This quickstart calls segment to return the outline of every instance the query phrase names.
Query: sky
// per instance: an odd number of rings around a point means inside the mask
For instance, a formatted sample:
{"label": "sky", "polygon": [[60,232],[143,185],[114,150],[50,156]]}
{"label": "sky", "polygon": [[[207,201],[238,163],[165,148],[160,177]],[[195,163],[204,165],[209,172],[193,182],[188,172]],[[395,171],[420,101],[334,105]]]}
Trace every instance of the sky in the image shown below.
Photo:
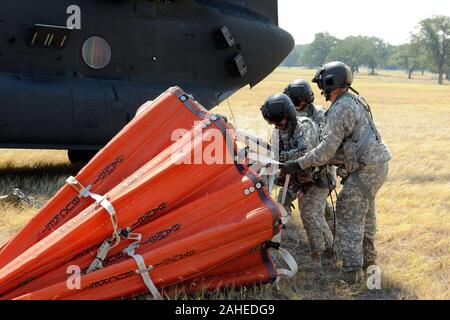
{"label": "sky", "polygon": [[279,6],[279,25],[294,36],[297,44],[305,44],[313,42],[315,33],[327,32],[341,39],[351,35],[357,35],[376,36],[393,45],[408,43],[410,34],[421,20],[432,17],[432,15],[443,15],[450,16],[450,0],[318,0],[314,1],[296,0],[278,0]]}

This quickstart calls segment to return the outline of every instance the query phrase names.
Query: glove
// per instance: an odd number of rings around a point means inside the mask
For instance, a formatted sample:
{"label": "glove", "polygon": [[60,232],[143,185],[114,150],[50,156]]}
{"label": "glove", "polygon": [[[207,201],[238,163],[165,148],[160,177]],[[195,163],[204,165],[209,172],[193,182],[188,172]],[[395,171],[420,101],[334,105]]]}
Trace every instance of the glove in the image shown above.
{"label": "glove", "polygon": [[283,163],[287,161],[288,161],[290,156],[288,152],[284,151],[283,150],[280,154],[279,159],[279,161]]}
{"label": "glove", "polygon": [[292,174],[296,172],[301,170],[300,164],[296,161],[288,161],[281,168],[284,173],[288,174]]}
{"label": "glove", "polygon": [[279,161],[283,163],[284,163],[292,159],[299,158],[300,155],[299,150],[292,150],[288,151],[282,151],[280,154]]}

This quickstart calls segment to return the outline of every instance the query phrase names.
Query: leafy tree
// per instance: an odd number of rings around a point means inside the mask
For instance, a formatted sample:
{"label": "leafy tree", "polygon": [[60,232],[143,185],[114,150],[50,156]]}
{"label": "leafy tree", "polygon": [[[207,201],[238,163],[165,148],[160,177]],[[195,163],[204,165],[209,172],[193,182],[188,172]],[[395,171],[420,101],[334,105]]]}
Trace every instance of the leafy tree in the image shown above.
{"label": "leafy tree", "polygon": [[338,39],[328,33],[317,33],[314,40],[303,53],[300,57],[299,61],[300,65],[309,67],[311,68],[320,66],[324,64],[327,57],[332,49],[337,43]]}
{"label": "leafy tree", "polygon": [[387,46],[382,39],[374,37],[362,37],[360,40],[361,45],[363,54],[362,59],[362,63],[368,66],[371,71],[370,74],[375,76],[375,69],[380,66],[384,66],[387,64],[388,56],[389,52]]}
{"label": "leafy tree", "polygon": [[326,59],[327,61],[331,61],[338,60],[343,62],[350,66],[352,72],[359,71],[359,68],[363,63],[364,58],[363,57],[366,51],[364,47],[366,43],[364,37],[360,36],[350,36],[340,41],[335,45]]}
{"label": "leafy tree", "polygon": [[450,17],[444,16],[439,16],[434,18],[424,20],[419,23],[418,30],[413,36],[413,41],[418,43],[424,47],[427,53],[428,57],[432,62],[439,76],[438,84],[443,84],[443,77],[445,72],[448,72],[449,59],[450,55]]}
{"label": "leafy tree", "polygon": [[418,41],[413,37],[409,46],[409,54],[412,60],[412,62],[416,64],[416,70],[420,70],[422,74],[423,77],[425,70],[430,69],[431,69],[431,65],[430,60],[428,56],[426,48]]}
{"label": "leafy tree", "polygon": [[395,48],[394,52],[391,57],[389,63],[397,67],[399,69],[404,70],[409,73],[410,69],[409,48],[409,44],[405,44],[399,46]]}
{"label": "leafy tree", "polygon": [[395,56],[397,53],[399,46],[389,45],[391,44],[386,44],[387,56],[385,63],[383,65],[384,69],[389,70],[398,70],[402,69],[398,64]]}
{"label": "leafy tree", "polygon": [[424,71],[427,67],[427,57],[425,53],[424,49],[419,43],[412,41],[411,43],[398,46],[390,61],[396,65],[401,69],[406,71],[408,75],[408,79],[412,79],[412,75],[414,71],[419,70]]}

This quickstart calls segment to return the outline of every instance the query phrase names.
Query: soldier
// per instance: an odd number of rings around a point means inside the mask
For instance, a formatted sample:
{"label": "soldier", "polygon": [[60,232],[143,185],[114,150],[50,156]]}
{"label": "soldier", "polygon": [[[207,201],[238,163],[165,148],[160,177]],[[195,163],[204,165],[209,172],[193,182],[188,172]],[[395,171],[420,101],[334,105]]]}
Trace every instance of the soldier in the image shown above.
{"label": "soldier", "polygon": [[[311,248],[311,256],[316,266],[320,267],[322,257],[326,251],[332,251],[333,240],[333,236],[323,214],[326,206],[326,199],[329,193],[328,186],[328,182],[322,174],[326,168],[319,168],[294,173],[290,182],[286,199],[283,204],[289,213],[291,210],[291,204],[297,196],[297,192],[301,191],[301,195],[299,199],[299,207],[303,224],[309,240]],[[284,94],[277,94],[268,98],[261,109],[263,117],[271,124],[275,125],[279,132],[279,140],[280,162],[298,158],[319,144],[319,132],[316,124],[310,119],[305,117],[297,118],[295,109],[289,97]],[[277,177],[277,184],[284,187],[286,176],[282,175]],[[284,192],[280,192],[280,197]]]}
{"label": "soldier", "polygon": [[302,79],[299,79],[292,82],[289,86],[285,88],[284,93],[290,98],[293,103],[297,113],[297,117],[307,117],[314,121],[321,129],[324,126],[326,110],[323,107],[314,105],[314,93],[311,87],[308,82]]}
{"label": "soldier", "polygon": [[[308,117],[316,123],[320,131],[324,128],[326,120],[326,109],[321,106],[314,105],[314,100],[315,98],[314,93],[309,83],[305,80],[301,79],[297,79],[291,83],[285,88],[284,93],[289,96],[294,105],[297,113],[297,117]],[[324,213],[328,224],[331,229],[335,230],[334,211],[331,203],[327,201],[325,211]],[[327,169],[327,173],[330,180],[330,192],[335,189],[336,183],[336,168],[330,165]]]}
{"label": "soldier", "polygon": [[307,169],[314,166],[321,166],[328,163],[339,166],[338,175],[342,178],[343,188],[337,199],[337,238],[341,246],[343,262],[343,280],[349,283],[356,283],[362,280],[362,269],[375,264],[377,255],[374,244],[376,229],[375,198],[378,191],[386,179],[388,172],[388,164],[392,156],[383,141],[374,123],[370,108],[363,98],[350,93],[349,89],[358,94],[351,86],[353,78],[350,68],[342,62],[332,62],[321,67],[313,80],[317,84],[328,101],[332,102],[331,106],[327,113],[327,121],[320,144],[314,149],[298,159],[285,164],[284,171],[288,173]]}

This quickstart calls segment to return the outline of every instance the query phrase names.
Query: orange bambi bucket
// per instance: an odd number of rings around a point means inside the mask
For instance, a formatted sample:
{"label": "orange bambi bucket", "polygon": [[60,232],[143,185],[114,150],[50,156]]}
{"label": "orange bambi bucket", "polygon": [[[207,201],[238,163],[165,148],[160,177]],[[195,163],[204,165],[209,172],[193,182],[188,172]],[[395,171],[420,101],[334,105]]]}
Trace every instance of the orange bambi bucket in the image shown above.
{"label": "orange bambi bucket", "polygon": [[[257,174],[235,158],[237,149],[232,128],[220,117],[210,114],[179,88],[171,88],[152,104],[144,106],[141,113],[110,142],[69,184],[64,186],[18,235],[5,246],[0,254],[3,265],[0,269],[0,299],[117,299],[150,291],[156,296],[155,290],[171,291],[176,287],[188,292],[206,288],[215,289],[224,287],[274,281],[279,275],[269,253],[268,244],[281,230],[281,213]],[[216,162],[194,164],[197,150],[209,150],[212,140],[222,147],[214,150]],[[79,270],[79,287],[68,287],[68,270],[73,267]],[[175,129],[183,129],[183,135],[174,143],[172,134]],[[55,218],[55,212],[66,212],[67,203],[73,203],[71,211]],[[87,192],[96,193],[85,198]]]}

